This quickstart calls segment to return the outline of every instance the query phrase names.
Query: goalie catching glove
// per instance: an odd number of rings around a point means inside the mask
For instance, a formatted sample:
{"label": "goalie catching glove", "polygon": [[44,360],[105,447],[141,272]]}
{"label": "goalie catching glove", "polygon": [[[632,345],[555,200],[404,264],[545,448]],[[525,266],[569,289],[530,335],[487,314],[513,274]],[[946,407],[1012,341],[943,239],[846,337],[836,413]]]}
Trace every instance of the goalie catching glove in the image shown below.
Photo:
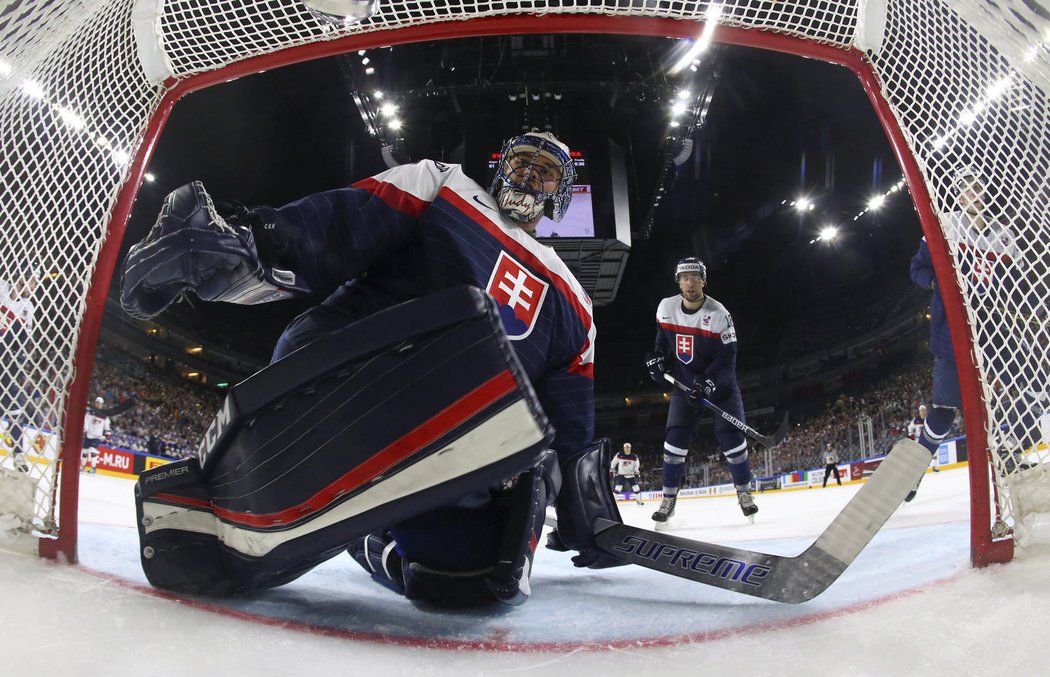
{"label": "goalie catching glove", "polygon": [[228,203],[222,204],[225,219],[199,180],[179,188],[167,195],[157,220],[146,238],[132,247],[125,262],[121,282],[121,305],[126,313],[140,319],[151,319],[188,292],[193,292],[202,300],[252,305],[306,294],[310,291],[293,272],[267,266],[261,260],[250,224],[278,216],[270,209],[248,210],[242,206]]}

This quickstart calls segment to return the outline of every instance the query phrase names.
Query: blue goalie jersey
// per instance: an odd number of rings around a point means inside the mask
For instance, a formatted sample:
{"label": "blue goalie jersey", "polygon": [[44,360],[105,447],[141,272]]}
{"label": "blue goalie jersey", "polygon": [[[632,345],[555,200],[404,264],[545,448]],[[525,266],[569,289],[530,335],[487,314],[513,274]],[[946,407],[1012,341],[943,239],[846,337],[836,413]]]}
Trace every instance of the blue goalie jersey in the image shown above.
{"label": "blue goalie jersey", "polygon": [[336,290],[325,304],[361,313],[458,285],[472,285],[485,290],[497,302],[505,331],[557,435],[552,446],[559,451],[575,452],[594,438],[593,362],[595,333],[590,299],[556,253],[502,217],[492,196],[464,174],[460,166],[428,161],[396,167],[346,188],[311,195],[276,210],[295,233],[279,263],[301,275],[309,288],[322,295]]}

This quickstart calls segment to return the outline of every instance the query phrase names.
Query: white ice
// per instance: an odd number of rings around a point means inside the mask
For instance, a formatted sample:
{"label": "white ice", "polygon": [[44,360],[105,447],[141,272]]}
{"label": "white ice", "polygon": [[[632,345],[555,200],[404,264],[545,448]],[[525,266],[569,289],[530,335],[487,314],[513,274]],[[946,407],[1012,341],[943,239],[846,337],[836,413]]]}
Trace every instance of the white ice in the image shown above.
{"label": "white ice", "polygon": [[[967,472],[961,469],[926,475],[916,501],[902,506],[864,552],[824,594],[802,605],[784,605],[731,593],[632,566],[598,571],[574,569],[568,555],[540,549],[536,557],[532,597],[523,607],[455,612],[417,606],[372,583],[347,555],[330,561],[290,585],[237,600],[182,599],[154,591],[145,581],[138,560],[131,481],[112,477],[84,476],[81,483],[80,566],[67,566],[0,552],[0,675],[111,676],[215,675],[490,675],[495,674],[606,675],[1021,675],[1050,675],[1044,642],[1050,623],[1050,549],[1021,552],[1012,563],[974,570],[969,566]],[[794,556],[808,546],[859,487],[847,486],[757,495],[760,511],[753,526],[742,517],[732,498],[682,500],[672,524],[676,535]],[[654,504],[621,506],[626,522],[648,526]]]}

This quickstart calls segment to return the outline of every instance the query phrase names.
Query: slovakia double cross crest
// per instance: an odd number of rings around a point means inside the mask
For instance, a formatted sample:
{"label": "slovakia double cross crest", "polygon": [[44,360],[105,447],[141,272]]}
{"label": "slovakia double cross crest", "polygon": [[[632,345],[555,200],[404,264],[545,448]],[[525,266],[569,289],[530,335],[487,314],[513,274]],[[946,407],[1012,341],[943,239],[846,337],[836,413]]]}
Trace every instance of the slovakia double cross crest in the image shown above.
{"label": "slovakia double cross crest", "polygon": [[514,340],[524,339],[532,332],[548,289],[549,285],[531,272],[504,251],[501,251],[485,291],[499,304],[499,310],[504,328],[509,339]]}
{"label": "slovakia double cross crest", "polygon": [[694,336],[683,334],[676,334],[676,351],[678,359],[685,364],[689,364],[693,361],[694,355]]}

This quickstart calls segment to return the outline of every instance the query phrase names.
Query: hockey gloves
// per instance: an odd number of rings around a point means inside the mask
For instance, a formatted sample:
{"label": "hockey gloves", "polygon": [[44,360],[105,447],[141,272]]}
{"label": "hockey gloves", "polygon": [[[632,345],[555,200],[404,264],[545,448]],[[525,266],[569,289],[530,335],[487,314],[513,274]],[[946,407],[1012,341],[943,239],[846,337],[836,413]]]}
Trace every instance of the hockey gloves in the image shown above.
{"label": "hockey gloves", "polygon": [[249,305],[287,298],[309,292],[291,272],[268,267],[261,262],[251,229],[234,218],[227,222],[220,213],[200,181],[196,181],[178,188],[166,197],[157,220],[145,239],[132,247],[125,262],[121,282],[121,305],[127,314],[140,319],[148,319],[157,315],[189,291],[203,300],[228,302]]}
{"label": "hockey gloves", "polygon": [[665,364],[666,356],[661,353],[654,352],[647,355],[646,364],[650,377],[657,383],[662,385],[666,385],[664,375],[667,370]]}
{"label": "hockey gloves", "polygon": [[716,385],[712,379],[703,377],[698,377],[694,380],[691,392],[689,394],[690,398],[694,403],[699,404],[702,397],[710,401],[716,391]]}
{"label": "hockey gloves", "polygon": [[556,503],[557,529],[549,533],[546,548],[558,551],[575,550],[579,552],[571,560],[576,567],[596,569],[621,566],[625,563],[598,549],[595,543],[594,523],[597,518],[603,518],[614,522],[623,523],[609,483],[602,472],[609,468],[611,460],[611,445],[607,437],[596,441],[585,451],[572,457],[559,457],[561,477],[561,488]]}

